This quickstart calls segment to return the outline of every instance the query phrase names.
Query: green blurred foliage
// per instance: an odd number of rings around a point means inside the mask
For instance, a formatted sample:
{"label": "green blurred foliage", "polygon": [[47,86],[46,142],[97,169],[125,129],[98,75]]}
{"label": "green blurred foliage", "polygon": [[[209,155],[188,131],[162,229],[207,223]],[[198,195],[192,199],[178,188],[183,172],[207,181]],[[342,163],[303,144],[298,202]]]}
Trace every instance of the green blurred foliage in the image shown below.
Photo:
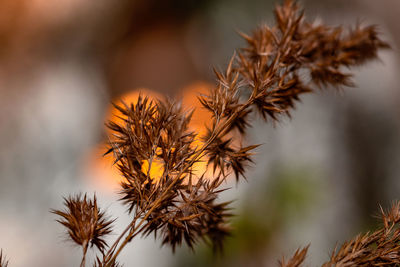
{"label": "green blurred foliage", "polygon": [[280,166],[275,168],[261,184],[255,184],[244,193],[244,201],[240,205],[239,209],[232,210],[238,215],[233,218],[232,225],[233,230],[231,238],[226,239],[224,255],[214,255],[211,249],[204,244],[200,245],[195,249],[196,253],[189,253],[187,248],[180,250],[177,259],[173,266],[182,267],[190,266],[194,267],[213,266],[218,267],[231,266],[258,266],[264,261],[266,257],[274,257],[277,255],[267,255],[268,247],[275,247],[274,240],[288,228],[288,224],[295,224],[308,216],[314,205],[321,197],[321,185],[315,174],[311,168],[303,167],[284,167]]}

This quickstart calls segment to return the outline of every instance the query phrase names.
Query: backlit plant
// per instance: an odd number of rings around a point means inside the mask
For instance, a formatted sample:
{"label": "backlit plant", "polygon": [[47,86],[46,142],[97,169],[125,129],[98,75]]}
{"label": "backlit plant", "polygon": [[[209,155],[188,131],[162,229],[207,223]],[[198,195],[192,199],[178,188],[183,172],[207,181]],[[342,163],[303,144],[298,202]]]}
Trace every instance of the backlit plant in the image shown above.
{"label": "backlit plant", "polygon": [[[135,103],[125,103],[116,106],[120,120],[106,124],[112,133],[107,154],[112,155],[123,179],[120,190],[121,202],[126,206],[132,220],[111,244],[104,238],[111,233],[112,222],[97,205],[96,196],[91,199],[86,195],[71,196],[65,199],[65,210],[53,210],[60,217],[58,221],[65,226],[72,241],[84,250],[80,266],[85,266],[87,249],[94,247],[100,252],[92,266],[119,266],[117,260],[120,253],[136,236],[154,234],[164,245],[170,245],[172,250],[184,243],[193,249],[196,243],[203,241],[210,244],[216,252],[222,250],[225,238],[230,233],[229,220],[232,214],[228,202],[220,203],[217,196],[224,190],[223,184],[231,174],[240,182],[258,145],[243,145],[239,142],[252,124],[253,113],[258,113],[267,122],[280,120],[282,116],[289,115],[300,95],[327,87],[339,88],[353,85],[349,69],[377,58],[378,50],[389,47],[379,37],[375,26],[356,26],[349,30],[306,21],[302,12],[294,1],[288,0],[275,9],[276,24],[272,27],[262,26],[249,35],[241,33],[247,45],[236,51],[224,71],[215,70],[216,84],[208,94],[198,96],[203,108],[210,112],[212,120],[207,126],[206,135],[201,135],[188,128],[194,110],[185,110],[177,99],[152,99],[141,94]],[[396,203],[389,212],[382,212],[383,227],[375,232],[357,237],[341,246],[323,266],[392,266],[400,263],[400,233],[398,229],[400,204]],[[290,260],[280,262],[281,266],[299,266],[303,263],[307,248],[296,252]],[[200,161],[206,161],[209,170],[199,174],[195,167]],[[0,267],[8,265],[0,253]]]}

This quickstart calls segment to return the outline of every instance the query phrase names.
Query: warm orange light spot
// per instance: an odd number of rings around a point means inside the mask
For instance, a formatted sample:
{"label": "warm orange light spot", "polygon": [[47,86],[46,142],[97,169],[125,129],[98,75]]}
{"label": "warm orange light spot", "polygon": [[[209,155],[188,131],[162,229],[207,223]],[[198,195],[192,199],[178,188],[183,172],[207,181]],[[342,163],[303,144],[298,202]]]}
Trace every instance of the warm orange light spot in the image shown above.
{"label": "warm orange light spot", "polygon": [[[187,109],[195,108],[189,128],[199,134],[199,137],[195,140],[194,145],[199,147],[204,143],[199,139],[206,131],[205,125],[209,125],[211,120],[210,113],[203,109],[197,98],[199,94],[208,92],[210,84],[202,82],[196,82],[187,87],[183,90],[182,99],[183,106]],[[102,155],[106,150],[106,144],[102,144],[97,148],[93,150],[88,166],[95,183],[108,191],[110,189],[114,190],[118,188],[118,183],[123,180],[115,166],[112,166],[114,158],[110,155],[103,157]],[[143,161],[142,170],[145,173],[149,172],[150,177],[155,181],[164,173],[164,167],[162,162],[158,160],[153,160],[149,171],[149,161]],[[160,98],[162,97],[158,94],[149,90],[136,90],[120,97],[126,104],[135,103],[140,93],[148,96],[151,98]],[[121,119],[116,116],[121,114],[111,104],[105,120],[108,121],[112,120],[117,123],[122,123]],[[201,175],[207,169],[206,162],[200,162],[193,166],[195,175]],[[116,104],[121,104],[119,99],[112,102]]]}
{"label": "warm orange light spot", "polygon": [[212,85],[208,83],[202,82],[195,82],[185,88],[183,92],[183,105],[187,108],[194,108],[195,110],[189,127],[197,132],[201,134],[205,134],[206,130],[206,126],[210,127],[211,115],[206,109],[202,107],[201,103],[198,100],[198,96],[201,94],[207,94]]}
{"label": "warm orange light spot", "polygon": [[122,178],[113,162],[114,160],[112,156],[103,157],[103,155],[106,151],[106,144],[100,144],[93,148],[90,152],[88,156],[84,162],[84,166],[85,176],[89,178],[90,182],[94,184],[101,190],[108,192],[113,193],[119,190],[119,184],[122,180]]}
{"label": "warm orange light spot", "polygon": [[[164,166],[162,161],[158,160],[154,160],[151,162],[151,166],[150,166],[150,162],[147,160],[146,160],[142,162],[142,169],[143,173],[148,174],[148,175],[151,179],[155,181],[159,179],[159,177],[163,174],[164,170]],[[150,171],[149,168],[149,166],[150,167]]]}

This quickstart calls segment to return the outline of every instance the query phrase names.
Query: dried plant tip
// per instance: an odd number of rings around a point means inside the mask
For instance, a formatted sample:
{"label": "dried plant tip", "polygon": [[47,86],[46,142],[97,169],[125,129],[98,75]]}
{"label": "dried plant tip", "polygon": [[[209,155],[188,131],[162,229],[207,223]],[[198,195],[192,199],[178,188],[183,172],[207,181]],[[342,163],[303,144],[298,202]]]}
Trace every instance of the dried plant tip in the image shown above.
{"label": "dried plant tip", "polygon": [[102,252],[107,245],[107,244],[104,238],[107,234],[111,233],[111,225],[113,221],[106,218],[105,213],[100,211],[97,205],[96,195],[91,199],[87,198],[86,193],[82,198],[81,194],[64,198],[64,205],[66,209],[64,211],[58,210],[52,210],[52,212],[62,218],[56,221],[58,222],[67,228],[69,237],[78,245],[83,247],[85,252],[88,246],[88,245],[95,246]]}
{"label": "dried plant tip", "polygon": [[288,262],[285,262],[285,260],[283,257],[282,261],[279,261],[279,266],[282,267],[298,267],[302,266],[306,257],[309,246],[308,246],[300,250],[299,248]]}
{"label": "dried plant tip", "polygon": [[400,201],[395,201],[397,202],[394,202],[389,210],[385,212],[381,206],[381,217],[385,228],[389,228],[391,224],[396,224],[400,222]]}
{"label": "dried plant tip", "polygon": [[[284,113],[288,114],[289,109],[293,107],[300,94],[314,91],[313,87],[332,86],[337,87],[354,85],[351,80],[352,74],[345,72],[343,66],[348,68],[360,65],[377,58],[378,50],[389,48],[388,44],[380,39],[375,26],[362,26],[358,25],[347,33],[340,27],[330,27],[305,21],[304,13],[295,1],[288,0],[281,6],[277,6],[275,10],[276,25],[270,27],[261,25],[252,35],[240,34],[247,41],[247,46],[241,49],[235,62],[229,64],[237,68],[228,68],[234,77],[235,72],[239,74],[238,80],[242,81],[239,87],[247,88],[251,93],[250,102],[254,105],[264,118],[278,119],[277,115]],[[207,105],[203,104],[210,109],[221,99],[220,94],[213,93],[207,97]],[[217,73],[217,77],[221,84],[228,86],[225,77]],[[312,83],[307,83],[310,78]],[[241,103],[235,103],[238,107]]]}
{"label": "dried plant tip", "polygon": [[332,253],[330,260],[322,265],[323,267],[344,266],[400,266],[400,235],[399,226],[400,202],[396,201],[388,212],[384,212],[381,207],[383,227],[372,232],[357,236],[351,240],[344,243],[339,249],[335,249]]}

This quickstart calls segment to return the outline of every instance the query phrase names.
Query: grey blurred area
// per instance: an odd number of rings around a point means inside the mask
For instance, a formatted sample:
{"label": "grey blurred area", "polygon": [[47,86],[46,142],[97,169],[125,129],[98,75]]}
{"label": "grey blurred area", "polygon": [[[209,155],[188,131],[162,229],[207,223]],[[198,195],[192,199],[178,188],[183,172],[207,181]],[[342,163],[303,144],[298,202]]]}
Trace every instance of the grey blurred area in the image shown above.
{"label": "grey blurred area", "polygon": [[[80,192],[96,193],[103,208],[118,219],[114,231],[119,232],[130,219],[117,200],[116,188],[108,190],[96,183],[96,173],[88,171],[88,160],[94,148],[105,142],[104,121],[110,102],[135,89],[146,88],[165,94],[174,94],[196,81],[214,82],[211,66],[224,67],[235,48],[245,44],[234,30],[250,31],[260,23],[273,23],[272,10],[275,2],[267,0],[225,0],[205,1],[185,0],[147,1],[143,0],[99,1],[67,0],[1,0],[0,6],[0,245],[13,267],[32,266],[79,266],[80,251],[68,242],[61,226],[56,223],[49,209],[62,207],[63,196]],[[283,256],[289,256],[299,247],[310,244],[309,266],[322,264],[336,244],[374,226],[379,204],[388,205],[400,196],[400,150],[399,133],[400,101],[399,60],[400,34],[399,23],[400,2],[396,0],[329,0],[323,1],[303,0],[308,18],[334,24],[375,23],[393,49],[380,54],[380,60],[355,70],[357,87],[341,91],[329,90],[303,96],[292,116],[275,125],[266,125],[258,119],[248,136],[248,142],[263,144],[248,175],[248,182],[235,185],[222,198],[228,200],[234,199],[233,235],[227,242],[224,256],[214,257],[209,249],[199,245],[196,255],[183,248],[173,255],[170,250],[151,238],[135,240],[121,256],[121,262],[128,266],[134,261],[139,266],[272,266]]]}

